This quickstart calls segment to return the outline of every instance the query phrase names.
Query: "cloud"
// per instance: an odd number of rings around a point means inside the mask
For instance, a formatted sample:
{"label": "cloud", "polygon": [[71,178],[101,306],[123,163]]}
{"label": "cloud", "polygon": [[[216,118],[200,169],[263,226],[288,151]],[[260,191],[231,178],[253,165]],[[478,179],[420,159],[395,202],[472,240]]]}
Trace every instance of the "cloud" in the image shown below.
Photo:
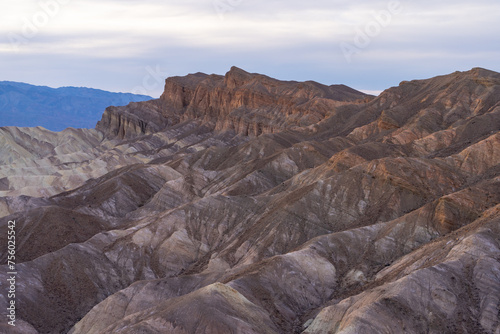
{"label": "cloud", "polygon": [[[312,79],[328,83],[345,83],[360,89],[381,90],[402,80],[435,75],[480,66],[499,71],[498,59],[499,51],[500,5],[497,1],[481,0],[471,3],[460,0],[422,1],[400,0],[403,11],[391,16],[388,24],[381,24],[377,17],[388,10],[392,0],[348,2],[344,1],[220,0],[186,1],[89,0],[84,3],[72,0],[8,1],[2,11],[0,33],[0,69],[6,79],[51,84],[90,85],[94,87],[122,91],[133,87],[147,75],[146,66],[161,66],[174,76],[196,71],[223,73],[233,64],[255,72],[261,71],[279,78],[302,80]],[[348,62],[341,48],[342,43],[356,47],[356,51]],[[49,15],[43,7],[58,2],[60,6]],[[16,49],[12,48],[12,35],[23,38]],[[36,33],[25,36],[29,24],[36,26]],[[368,38],[361,44],[359,33],[367,35],[368,30]],[[50,17],[43,23],[43,12]]]}

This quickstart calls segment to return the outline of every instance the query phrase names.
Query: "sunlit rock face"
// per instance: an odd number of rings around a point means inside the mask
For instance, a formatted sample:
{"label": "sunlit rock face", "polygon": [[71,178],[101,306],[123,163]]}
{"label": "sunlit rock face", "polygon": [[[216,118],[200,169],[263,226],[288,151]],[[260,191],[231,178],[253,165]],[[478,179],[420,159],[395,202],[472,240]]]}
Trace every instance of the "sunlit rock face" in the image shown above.
{"label": "sunlit rock face", "polygon": [[312,125],[325,118],[337,106],[347,102],[352,102],[365,99],[367,95],[343,85],[326,86],[312,81],[308,82],[281,81],[259,74],[252,74],[233,66],[225,76],[198,73],[185,76],[168,78],[165,83],[165,90],[159,100],[144,102],[132,103],[126,107],[111,107],[107,109],[97,127],[110,137],[129,138],[148,133],[152,133],[164,128],[186,121],[198,120],[205,126],[218,131],[232,131],[238,134],[257,136],[264,133],[271,133],[295,126]]}
{"label": "sunlit rock face", "polygon": [[[17,314],[19,326],[14,330],[2,321],[0,331],[16,333],[462,333],[500,333],[500,74],[479,68],[425,80],[404,82],[373,98],[344,86],[325,86],[312,82],[284,82],[233,67],[225,76],[197,74],[167,79],[161,99],[106,110],[95,130],[69,130],[58,134],[35,128],[0,128],[0,226],[3,231],[12,219],[17,223]],[[6,281],[6,266],[2,266],[0,281]],[[1,244],[7,244],[6,233],[0,235]],[[2,251],[0,259],[4,265],[8,254]]]}

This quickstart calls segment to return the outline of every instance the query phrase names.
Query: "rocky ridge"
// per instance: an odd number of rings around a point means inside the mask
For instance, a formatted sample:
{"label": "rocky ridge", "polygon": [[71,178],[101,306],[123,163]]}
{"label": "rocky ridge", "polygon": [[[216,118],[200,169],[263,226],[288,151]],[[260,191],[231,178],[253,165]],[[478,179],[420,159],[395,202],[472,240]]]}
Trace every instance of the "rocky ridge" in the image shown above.
{"label": "rocky ridge", "polygon": [[130,104],[126,107],[111,107],[106,110],[101,121],[96,126],[110,137],[131,138],[140,135],[156,132],[166,127],[187,121],[199,120],[206,126],[219,131],[233,131],[238,134],[256,136],[265,133],[271,133],[295,126],[304,126],[314,124],[325,118],[334,107],[345,102],[351,102],[364,99],[367,95],[343,85],[326,86],[315,82],[290,82],[281,81],[259,74],[252,74],[233,66],[225,76],[197,73],[182,77],[171,77],[166,80],[165,89],[159,100]]}
{"label": "rocky ridge", "polygon": [[[348,333],[500,333],[500,74],[479,68],[424,80],[405,82],[371,98],[342,86],[284,82],[234,68],[225,76],[197,74],[167,79],[165,92],[160,99],[106,110],[95,131],[73,131],[63,138],[31,129],[2,128],[2,192],[3,227],[10,219],[18,222],[19,333]],[[30,181],[21,181],[20,175],[29,169],[36,177]],[[37,182],[31,197],[26,195],[32,182]],[[37,137],[36,148],[27,144]],[[74,181],[58,185],[65,177]],[[45,188],[50,188],[50,195],[42,196]]]}

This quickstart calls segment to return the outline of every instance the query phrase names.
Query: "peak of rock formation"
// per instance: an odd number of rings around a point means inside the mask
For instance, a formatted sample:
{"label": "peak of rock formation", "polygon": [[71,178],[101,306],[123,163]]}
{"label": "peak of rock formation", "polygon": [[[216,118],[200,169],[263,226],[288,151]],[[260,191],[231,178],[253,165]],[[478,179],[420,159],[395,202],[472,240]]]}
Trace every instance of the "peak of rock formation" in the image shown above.
{"label": "peak of rock formation", "polygon": [[[8,327],[2,314],[1,333],[180,333],[184,334],[227,333],[416,333],[500,333],[500,73],[477,68],[429,79],[404,82],[373,98],[344,86],[327,86],[312,82],[284,82],[234,67],[224,76],[198,73],[167,79],[161,99],[107,108],[96,130],[67,130],[57,134],[38,128],[0,128],[0,229],[6,230],[8,221],[16,220],[18,286],[16,296],[18,327]],[[0,282],[6,282],[6,251],[0,251]],[[0,245],[7,245],[7,234],[0,234]],[[4,306],[9,297],[2,291],[0,301]]]}

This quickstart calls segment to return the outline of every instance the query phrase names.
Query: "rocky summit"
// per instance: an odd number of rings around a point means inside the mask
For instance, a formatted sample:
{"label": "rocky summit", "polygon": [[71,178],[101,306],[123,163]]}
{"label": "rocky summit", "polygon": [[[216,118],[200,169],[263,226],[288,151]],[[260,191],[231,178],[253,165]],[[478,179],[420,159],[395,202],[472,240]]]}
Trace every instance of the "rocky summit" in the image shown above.
{"label": "rocky summit", "polygon": [[188,334],[229,333],[287,334],[366,333],[500,333],[500,74],[479,68],[423,80],[406,81],[374,97],[342,85],[327,86],[314,82],[281,81],[233,67],[225,76],[198,73],[166,79],[164,92],[160,99],[107,108],[95,129],[69,129],[56,133],[40,128],[0,128],[0,272],[1,306],[12,301],[7,292],[8,272],[7,229],[15,220],[16,252],[16,327],[9,325],[6,307],[2,306],[0,328],[1,333],[165,333]]}

